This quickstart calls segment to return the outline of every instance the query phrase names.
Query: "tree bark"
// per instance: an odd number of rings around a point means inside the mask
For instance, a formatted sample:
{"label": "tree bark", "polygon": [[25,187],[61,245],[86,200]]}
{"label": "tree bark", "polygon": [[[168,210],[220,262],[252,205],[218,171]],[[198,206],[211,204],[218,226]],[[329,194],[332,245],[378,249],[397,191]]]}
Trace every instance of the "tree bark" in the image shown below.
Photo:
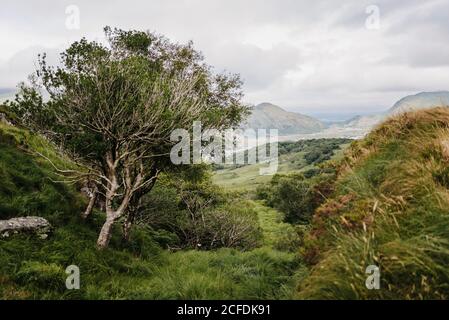
{"label": "tree bark", "polygon": [[123,232],[123,239],[127,242],[129,242],[130,238],[130,233],[132,226],[134,222],[135,212],[133,211],[134,212],[130,212],[123,223],[123,228],[122,226]]}
{"label": "tree bark", "polygon": [[136,219],[136,216],[141,207],[141,201],[143,196],[151,191],[155,184],[157,180],[158,175],[158,171],[156,168],[152,168],[151,173],[152,180],[150,184],[149,184],[144,188],[142,188],[136,192],[133,196],[132,200],[130,200],[130,204],[128,206],[128,213],[122,227],[123,235],[123,240],[129,243],[130,237],[130,233]]}
{"label": "tree bark", "polygon": [[118,209],[115,212],[112,207],[112,200],[107,198],[106,201],[107,205],[106,206],[106,220],[101,230],[97,241],[97,245],[99,249],[105,249],[109,244],[110,239],[112,235],[112,231],[114,223],[120,218],[127,209],[129,204],[130,198],[128,193],[122,201]]}
{"label": "tree bark", "polygon": [[[116,192],[119,186],[117,182],[116,167],[117,165],[112,152],[108,152],[106,155],[106,173],[108,177],[108,187],[105,196],[106,220],[102,227],[99,235],[97,241],[97,246],[100,250],[108,247],[112,234],[113,226],[117,218],[119,218],[121,211],[114,211],[113,206],[113,200],[116,195]],[[126,196],[119,207],[126,207],[128,200]]]}
{"label": "tree bark", "polygon": [[124,180],[124,194],[120,204],[118,206],[114,206],[113,200],[117,197],[116,193],[119,188],[117,173],[116,169],[117,165],[117,160],[115,160],[110,151],[106,156],[106,171],[108,178],[108,184],[107,191],[105,195],[106,220],[100,232],[97,243],[99,249],[105,249],[108,245],[112,234],[113,224],[124,215],[126,215],[126,219],[124,225],[124,237],[129,239],[129,233],[133,223],[135,212],[128,212],[131,206],[133,208],[134,200],[138,208],[141,197],[149,190],[153,187],[159,171],[155,168],[152,168],[151,172],[155,171],[155,175],[151,176],[152,180],[148,180],[150,183],[146,186],[141,187],[144,182],[144,166],[141,164],[139,173],[133,177],[132,174],[132,168],[125,163],[123,168]]}
{"label": "tree bark", "polygon": [[84,219],[87,219],[90,215],[91,214],[95,204],[97,197],[97,190],[95,187],[92,191],[92,195],[90,198],[89,204],[88,205],[85,211],[82,215],[83,220]]}
{"label": "tree bark", "polygon": [[97,242],[97,245],[99,249],[103,249],[107,247],[111,238],[112,234],[112,231],[114,223],[114,219],[107,217],[107,218],[101,229]]}

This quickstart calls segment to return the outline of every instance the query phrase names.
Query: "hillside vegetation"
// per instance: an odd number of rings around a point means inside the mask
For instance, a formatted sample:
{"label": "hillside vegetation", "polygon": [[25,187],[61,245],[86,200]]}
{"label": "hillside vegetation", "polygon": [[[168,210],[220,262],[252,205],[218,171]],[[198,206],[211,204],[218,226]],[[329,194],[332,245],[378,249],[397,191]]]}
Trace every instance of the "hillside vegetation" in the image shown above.
{"label": "hillside vegetation", "polygon": [[[192,248],[185,239],[178,239],[190,226],[178,233],[184,222],[175,190],[160,182],[147,200],[151,205],[150,217],[173,216],[173,220],[152,221],[135,226],[129,241],[123,241],[120,226],[115,227],[109,248],[98,251],[94,242],[106,216],[98,209],[85,221],[79,215],[85,209],[87,198],[78,191],[80,186],[62,183],[53,166],[40,153],[59,166],[72,169],[75,165],[44,138],[23,128],[0,123],[0,219],[30,215],[45,217],[53,226],[53,232],[47,240],[24,234],[0,240],[0,299],[330,299],[447,299],[449,295],[449,150],[449,110],[443,107],[400,115],[386,121],[364,139],[353,143],[338,157],[311,170],[279,175],[259,191],[262,200],[248,199],[248,195],[220,193],[220,197],[232,199],[236,206],[213,207],[211,213],[227,209],[237,214],[257,218],[249,220],[258,235],[249,247],[223,248]],[[67,290],[65,286],[65,268],[73,264],[79,266],[81,273],[81,290]],[[368,290],[365,285],[368,274],[364,272],[370,264],[380,267],[380,290]],[[283,155],[295,154],[298,144],[292,143],[281,148]],[[318,145],[325,146],[334,143],[321,141]],[[167,227],[176,224],[175,230]]]}
{"label": "hillside vegetation", "polygon": [[[40,136],[21,128],[0,123],[0,219],[31,215],[45,217],[53,225],[53,233],[45,240],[32,235],[23,234],[0,240],[0,299],[259,299],[268,298],[275,299],[292,297],[294,286],[292,275],[298,267],[299,261],[284,236],[292,232],[290,225],[281,222],[283,215],[272,209],[258,210],[263,206],[251,200],[240,206],[257,214],[257,226],[262,230],[262,239],[255,249],[248,251],[226,248],[209,251],[184,249],[176,252],[167,251],[163,234],[142,226],[134,229],[129,242],[123,242],[119,225],[114,230],[110,247],[99,251],[94,242],[105,218],[103,213],[96,210],[88,220],[83,220],[79,214],[85,210],[87,198],[78,191],[79,186],[58,182],[61,178],[47,160],[38,154],[43,154],[59,167],[70,168],[74,166],[69,159],[61,155],[54,146]],[[80,268],[81,290],[67,290],[65,286],[66,267],[73,264]]]}
{"label": "hillside vegetation", "polygon": [[[449,295],[449,184],[449,108],[436,108],[403,114],[390,119],[378,127],[363,140],[353,143],[340,166],[333,196],[317,209],[314,215],[310,232],[306,237],[304,246],[301,250],[305,261],[311,268],[310,274],[299,280],[297,298],[304,299],[447,299]],[[380,269],[380,290],[366,290],[365,281],[368,276],[365,272],[368,265],[377,265]]]}
{"label": "hillside vegetation", "polygon": [[[341,159],[344,149],[347,148],[352,140],[343,138],[334,138],[330,139],[316,139],[293,141],[278,142],[278,167],[277,174],[287,174],[303,172],[306,175],[312,175],[318,170],[318,166],[324,162],[331,159],[336,160]],[[257,164],[235,165],[226,165],[216,166],[216,171],[212,181],[228,190],[247,191],[251,192],[260,187],[264,187],[271,181],[273,176],[269,175],[260,175],[260,169],[269,166],[265,163],[255,163]]]}

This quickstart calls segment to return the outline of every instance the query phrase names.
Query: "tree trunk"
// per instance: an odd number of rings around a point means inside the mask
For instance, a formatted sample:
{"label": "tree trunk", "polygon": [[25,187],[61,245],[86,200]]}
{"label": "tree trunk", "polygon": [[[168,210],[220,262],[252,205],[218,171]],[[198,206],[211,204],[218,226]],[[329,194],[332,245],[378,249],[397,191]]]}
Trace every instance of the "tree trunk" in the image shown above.
{"label": "tree trunk", "polygon": [[91,214],[95,204],[97,196],[97,192],[98,191],[94,190],[92,191],[92,195],[89,202],[88,206],[85,211],[82,215],[82,217],[83,219],[87,219],[90,215]]}
{"label": "tree trunk", "polygon": [[150,192],[154,186],[156,182],[158,173],[157,170],[153,169],[151,174],[153,178],[152,182],[145,187],[141,189],[133,195],[133,197],[128,206],[128,213],[122,227],[123,235],[123,240],[129,243],[130,237],[130,233],[133,225],[136,219],[136,216],[141,207],[142,203],[142,197],[146,194]]}
{"label": "tree trunk", "polygon": [[137,203],[139,203],[140,199],[147,189],[153,186],[157,177],[158,171],[157,169],[153,169],[155,175],[152,175],[152,179],[147,187],[141,189],[137,192],[134,191],[142,187],[142,181],[144,177],[143,172],[143,166],[141,166],[141,170],[133,180],[130,167],[125,166],[123,170],[125,176],[124,191],[125,191],[123,197],[119,206],[114,210],[113,200],[117,196],[116,192],[119,187],[116,171],[116,163],[113,163],[112,155],[109,153],[107,156],[107,163],[108,189],[105,195],[106,220],[101,230],[97,242],[98,249],[105,249],[109,244],[109,242],[112,235],[113,224],[125,214],[127,213],[125,224],[124,237],[129,238],[129,232],[133,222],[134,216],[129,219],[128,207],[133,205],[133,199],[137,199]]}
{"label": "tree trunk", "polygon": [[129,242],[130,238],[130,233],[132,226],[134,222],[135,213],[134,212],[130,212],[127,217],[123,223],[123,239],[127,242]]}
{"label": "tree trunk", "polygon": [[109,217],[108,217],[103,225],[101,230],[97,241],[97,245],[99,249],[103,249],[107,247],[111,238],[112,234],[113,224],[114,226],[114,220]]}
{"label": "tree trunk", "polygon": [[110,239],[112,235],[112,229],[114,224],[119,218],[123,216],[123,214],[128,208],[130,198],[128,193],[125,197],[117,210],[114,211],[110,206],[112,202],[110,199],[106,198],[106,220],[101,230],[97,241],[97,245],[99,249],[105,249],[109,244]]}

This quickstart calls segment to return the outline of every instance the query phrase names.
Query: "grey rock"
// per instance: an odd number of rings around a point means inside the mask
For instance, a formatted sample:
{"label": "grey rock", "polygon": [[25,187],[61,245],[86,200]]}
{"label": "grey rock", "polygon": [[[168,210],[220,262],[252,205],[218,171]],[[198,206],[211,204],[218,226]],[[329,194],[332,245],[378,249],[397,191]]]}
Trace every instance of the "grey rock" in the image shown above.
{"label": "grey rock", "polygon": [[35,234],[42,239],[46,239],[51,231],[52,227],[49,222],[45,219],[41,217],[30,216],[26,217],[13,218],[8,220],[0,220],[0,237],[5,238],[9,237],[14,234],[23,233],[28,233]]}

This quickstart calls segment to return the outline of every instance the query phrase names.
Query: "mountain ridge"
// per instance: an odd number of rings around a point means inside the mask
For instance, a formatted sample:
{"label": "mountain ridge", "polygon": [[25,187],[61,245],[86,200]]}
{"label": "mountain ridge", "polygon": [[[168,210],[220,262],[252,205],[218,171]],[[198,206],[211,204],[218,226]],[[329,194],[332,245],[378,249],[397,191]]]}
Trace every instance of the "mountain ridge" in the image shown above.
{"label": "mountain ridge", "polygon": [[414,110],[419,109],[425,109],[440,106],[449,106],[449,91],[436,91],[434,92],[420,92],[416,94],[407,96],[397,101],[387,112],[390,114],[394,114],[402,112]]}
{"label": "mountain ridge", "polygon": [[254,106],[251,114],[247,120],[243,125],[243,128],[262,129],[278,129],[281,135],[291,134],[314,133],[318,132],[325,128],[325,125],[319,120],[313,117],[294,112],[290,112],[276,105],[267,102],[263,102]]}

